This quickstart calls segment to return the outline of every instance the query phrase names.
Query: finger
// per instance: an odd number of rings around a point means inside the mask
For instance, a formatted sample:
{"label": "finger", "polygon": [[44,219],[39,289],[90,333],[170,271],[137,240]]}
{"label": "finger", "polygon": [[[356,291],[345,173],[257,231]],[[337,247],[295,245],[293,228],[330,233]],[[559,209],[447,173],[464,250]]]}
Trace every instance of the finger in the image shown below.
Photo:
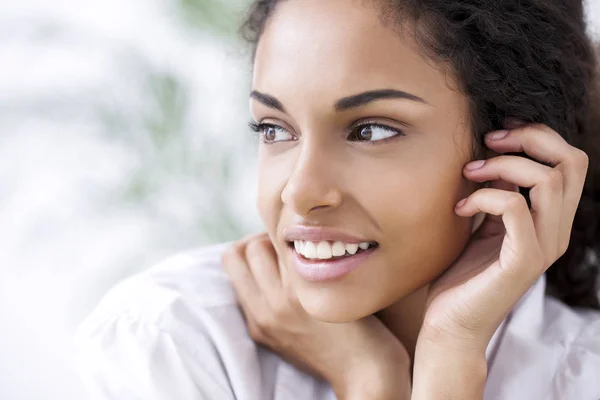
{"label": "finger", "polygon": [[480,160],[472,162],[466,165],[464,169],[465,175],[471,180],[478,182],[501,180],[523,187],[532,188],[548,179],[559,179],[556,183],[562,193],[562,187],[563,177],[560,172],[550,167],[541,164],[533,160],[518,156],[506,155],[502,155],[485,160]]}
{"label": "finger", "polygon": [[255,233],[251,233],[243,237],[240,241],[246,243],[246,244],[255,239],[260,238],[266,235],[266,233],[264,232],[257,232]]}
{"label": "finger", "polygon": [[524,197],[519,193],[503,190],[485,188],[478,190],[468,197],[463,204],[457,205],[457,214],[467,217],[473,216],[479,212],[483,212],[496,216],[501,216],[506,231],[506,235],[502,247],[503,252],[509,251],[510,257],[502,259],[502,252],[500,261],[501,267],[506,270],[512,269],[511,275],[521,282],[534,282],[541,273],[535,262],[528,262],[531,257],[539,257],[538,251],[539,247],[532,217]]}
{"label": "finger", "polygon": [[[544,271],[542,260],[542,251],[538,246],[534,224],[525,199],[520,193],[507,190],[502,190],[491,188],[485,188],[477,191],[467,198],[463,205],[457,208],[457,215],[471,216],[479,212],[501,217],[505,228],[505,232],[500,251],[499,258],[488,267],[486,261],[471,278],[465,281],[463,291],[465,304],[473,303],[480,305],[483,309],[494,310],[489,316],[493,316],[500,309],[503,318],[519,299]],[[494,321],[485,328],[489,330],[490,338],[500,321]],[[488,319],[480,318],[483,323]]]}
{"label": "finger", "polygon": [[562,172],[565,178],[565,195],[578,197],[576,192],[580,192],[585,180],[585,171],[587,171],[588,161],[587,155],[579,149],[570,145],[556,132],[545,125],[539,124],[530,124],[509,131],[503,139],[492,140],[492,135],[496,132],[486,135],[486,145],[498,153],[513,152],[524,152],[534,159],[556,167]]}
{"label": "finger", "polygon": [[245,258],[245,250],[247,242],[240,241],[235,243],[224,252],[222,256],[222,262],[223,268],[227,274],[235,291],[238,301],[242,307],[243,311],[255,309],[260,305],[261,294],[259,288],[249,267]]}
{"label": "finger", "polygon": [[[484,237],[500,235],[505,233],[505,229],[504,224],[502,221],[502,216],[497,216],[489,214],[484,213],[485,219],[483,224],[480,230],[480,235]],[[517,185],[501,180],[494,180],[489,182],[489,188],[491,188],[519,193],[519,188]]]}
{"label": "finger", "polygon": [[280,292],[282,287],[279,271],[278,260],[277,254],[269,237],[265,234],[249,242],[246,248],[246,257],[249,267],[252,272],[255,281],[262,294],[270,304],[276,304],[281,298]]}
{"label": "finger", "polygon": [[[530,187],[531,213],[535,228],[540,245],[547,255],[550,263],[558,259],[559,237],[561,226],[561,216],[563,212],[563,174],[558,170],[519,156],[499,156],[487,160],[482,164],[483,160],[465,165],[465,176],[474,181],[482,182],[500,180],[523,187]],[[472,169],[474,165],[478,169]]]}
{"label": "finger", "polygon": [[581,197],[589,163],[589,159],[586,153],[570,145],[555,131],[543,124],[528,124],[509,131],[503,139],[492,140],[493,133],[486,136],[486,145],[496,152],[524,152],[531,157],[555,167],[561,172],[564,178],[563,187],[563,207],[561,215],[561,225],[559,241],[563,249],[567,247],[575,214]]}
{"label": "finger", "polygon": [[[541,162],[554,166],[558,165],[566,161],[567,156],[570,151],[575,148],[571,146],[556,132],[545,125],[541,124],[528,124],[507,130],[495,132],[491,132],[485,136],[485,142],[488,147],[495,151],[500,153],[511,152],[524,152],[533,158]],[[498,137],[498,133],[505,133],[504,137]]]}
{"label": "finger", "polygon": [[519,185],[500,179],[496,180],[491,180],[488,187],[507,191],[519,193]]}

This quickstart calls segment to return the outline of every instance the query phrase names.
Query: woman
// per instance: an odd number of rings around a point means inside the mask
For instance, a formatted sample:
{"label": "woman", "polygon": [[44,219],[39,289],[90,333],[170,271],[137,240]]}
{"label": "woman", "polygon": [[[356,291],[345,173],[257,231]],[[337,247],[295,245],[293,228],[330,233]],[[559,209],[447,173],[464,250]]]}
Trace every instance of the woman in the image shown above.
{"label": "woman", "polygon": [[232,244],[219,245],[175,257],[113,289],[77,332],[79,359],[83,375],[104,399],[559,399],[596,400],[600,398],[600,317],[597,290],[599,251],[596,134],[599,113],[593,50],[586,35],[581,1],[569,0],[385,0],[356,2],[339,0],[259,0],[253,4],[243,30],[254,47],[254,70],[251,100],[252,127],[260,138],[258,208],[267,231]]}

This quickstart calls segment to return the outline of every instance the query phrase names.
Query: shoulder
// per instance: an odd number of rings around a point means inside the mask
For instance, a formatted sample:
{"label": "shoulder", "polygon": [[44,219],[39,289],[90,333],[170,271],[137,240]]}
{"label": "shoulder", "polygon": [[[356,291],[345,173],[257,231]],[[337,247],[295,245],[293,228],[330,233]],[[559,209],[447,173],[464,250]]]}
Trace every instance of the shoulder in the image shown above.
{"label": "shoulder", "polygon": [[490,365],[486,387],[486,399],[539,398],[556,400],[561,399],[596,400],[600,398],[600,381],[597,377],[600,366],[600,311],[572,308],[549,296],[544,294],[545,282],[542,278],[520,302],[506,320],[497,351]]}
{"label": "shoulder", "polygon": [[276,354],[256,345],[248,333],[243,314],[238,306],[234,290],[221,264],[221,258],[231,244],[224,243],[174,255],[153,267],[121,282],[108,292],[95,309],[78,328],[74,340],[74,356],[77,370],[89,391],[98,395],[100,399],[136,399],[159,400],[182,399],[232,399],[263,400],[269,398],[323,399],[332,397],[330,388],[287,363]]}
{"label": "shoulder", "polygon": [[100,320],[115,314],[125,314],[163,325],[169,325],[168,315],[177,308],[183,306],[197,308],[197,307],[234,306],[236,302],[235,294],[224,271],[221,266],[221,256],[229,246],[228,242],[179,253],[169,257],[150,268],[118,283],[104,296],[85,324],[93,324],[93,320]]}
{"label": "shoulder", "polygon": [[547,298],[547,308],[548,322],[545,327],[544,340],[551,342],[560,354],[556,372],[553,378],[550,392],[555,399],[600,399],[600,382],[598,378],[600,370],[600,312],[595,310],[572,308],[552,298]]}
{"label": "shoulder", "polygon": [[[174,255],[145,271],[120,282],[107,293],[93,311],[77,329],[74,340],[76,366],[80,375],[92,392],[105,394],[103,399],[139,398],[150,399],[185,398],[235,398],[223,358],[234,357],[236,352],[257,364],[255,347],[247,333],[244,321],[236,302],[235,294],[221,265],[220,258],[229,244],[225,243],[206,247]],[[232,341],[224,340],[228,336]]]}

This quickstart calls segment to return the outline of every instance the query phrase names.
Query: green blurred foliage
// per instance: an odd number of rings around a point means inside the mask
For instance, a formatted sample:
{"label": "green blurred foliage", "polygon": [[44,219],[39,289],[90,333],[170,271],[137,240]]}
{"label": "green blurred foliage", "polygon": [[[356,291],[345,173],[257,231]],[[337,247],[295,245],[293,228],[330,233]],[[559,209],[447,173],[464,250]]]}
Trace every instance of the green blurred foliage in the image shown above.
{"label": "green blurred foliage", "polygon": [[[235,181],[237,173],[231,170],[241,155],[212,142],[214,135],[207,133],[206,138],[200,137],[189,128],[190,119],[198,118],[192,114],[192,94],[185,79],[173,72],[157,68],[140,57],[132,56],[126,61],[135,78],[129,79],[130,87],[141,102],[133,109],[117,107],[118,101],[98,104],[97,111],[108,138],[121,143],[140,156],[139,162],[129,180],[127,186],[122,188],[120,202],[141,207],[153,215],[161,214],[160,205],[155,203],[155,199],[165,195],[171,186],[169,182],[189,182],[188,200],[208,205],[212,212],[198,212],[191,221],[203,241],[220,242],[236,239],[246,233],[247,228],[234,217],[229,191]],[[241,140],[250,142],[251,136],[233,132]],[[199,187],[203,188],[204,194],[198,192]]]}
{"label": "green blurred foliage", "polygon": [[193,28],[210,32],[222,35],[235,35],[248,7],[251,2],[250,0],[175,0],[177,6],[183,19]]}
{"label": "green blurred foliage", "polygon": [[[247,228],[235,218],[230,192],[239,177],[238,160],[247,156],[210,141],[217,132],[204,132],[200,138],[189,124],[201,117],[192,113],[195,96],[186,77],[173,70],[168,70],[155,65],[139,53],[132,51],[121,57],[124,66],[123,79],[129,83],[122,96],[139,99],[135,106],[123,108],[117,107],[118,101],[99,104],[97,111],[107,134],[111,139],[123,144],[139,156],[139,162],[126,186],[121,189],[121,202],[145,209],[154,217],[164,214],[156,200],[170,194],[172,183],[189,182],[190,188],[184,195],[190,201],[207,205],[211,212],[198,211],[191,219],[199,236],[210,242],[222,242],[236,239],[246,233]],[[182,35],[207,33],[211,41],[232,43],[251,0],[174,0],[177,15],[182,17],[175,22],[187,28]],[[248,141],[249,154],[254,151],[252,136],[240,132],[229,132],[239,140]],[[232,112],[241,116],[245,109],[247,88],[240,88],[240,108]],[[197,191],[199,187],[204,187],[202,194]],[[210,110],[210,104],[206,104],[206,111]]]}

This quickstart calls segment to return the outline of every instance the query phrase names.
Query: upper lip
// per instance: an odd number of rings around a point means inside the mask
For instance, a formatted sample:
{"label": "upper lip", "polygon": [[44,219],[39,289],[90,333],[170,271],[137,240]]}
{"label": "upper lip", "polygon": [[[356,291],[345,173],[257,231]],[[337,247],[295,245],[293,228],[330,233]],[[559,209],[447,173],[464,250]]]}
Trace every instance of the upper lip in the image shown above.
{"label": "upper lip", "polygon": [[338,229],[327,227],[311,227],[299,225],[290,227],[283,230],[283,238],[288,242],[292,242],[297,240],[317,242],[324,241],[337,241],[349,244],[359,244],[365,242],[374,242],[371,240],[362,238],[345,232]]}

